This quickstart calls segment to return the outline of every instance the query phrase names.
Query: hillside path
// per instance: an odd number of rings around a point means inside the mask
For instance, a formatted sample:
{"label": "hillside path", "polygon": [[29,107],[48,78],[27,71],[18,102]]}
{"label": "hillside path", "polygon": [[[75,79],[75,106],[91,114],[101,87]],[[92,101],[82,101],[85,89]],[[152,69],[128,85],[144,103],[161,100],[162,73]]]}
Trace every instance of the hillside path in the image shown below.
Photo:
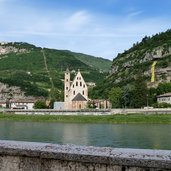
{"label": "hillside path", "polygon": [[43,49],[41,51],[43,55],[44,59],[45,68],[49,78],[51,85],[52,88],[54,88],[54,85],[53,80],[50,74],[50,72],[48,68],[47,62],[47,58]]}

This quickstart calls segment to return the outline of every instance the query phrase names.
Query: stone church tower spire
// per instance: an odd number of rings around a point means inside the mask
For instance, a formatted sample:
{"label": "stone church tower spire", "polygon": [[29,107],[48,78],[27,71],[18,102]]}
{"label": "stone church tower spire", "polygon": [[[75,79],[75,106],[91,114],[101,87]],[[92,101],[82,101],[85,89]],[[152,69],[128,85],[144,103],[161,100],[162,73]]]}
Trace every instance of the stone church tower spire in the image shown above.
{"label": "stone church tower spire", "polygon": [[64,86],[64,102],[68,102],[69,101],[69,97],[70,83],[70,72],[68,68],[67,69],[65,72]]}

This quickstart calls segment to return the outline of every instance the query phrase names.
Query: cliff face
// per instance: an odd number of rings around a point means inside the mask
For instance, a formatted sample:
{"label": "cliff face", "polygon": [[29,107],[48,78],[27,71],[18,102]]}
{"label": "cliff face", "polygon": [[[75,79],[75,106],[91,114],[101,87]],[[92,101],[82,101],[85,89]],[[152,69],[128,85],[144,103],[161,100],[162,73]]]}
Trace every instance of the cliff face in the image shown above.
{"label": "cliff face", "polygon": [[21,91],[20,87],[12,86],[10,86],[6,84],[0,83],[0,100],[15,99],[21,99],[25,98],[24,92],[22,91]]}
{"label": "cliff face", "polygon": [[160,82],[170,82],[171,80],[171,32],[169,29],[167,32],[158,34],[152,37],[147,37],[143,38],[141,42],[139,43],[134,44],[133,47],[121,54],[120,54],[115,58],[114,58],[110,74],[107,79],[112,85],[117,85],[115,84],[123,85],[126,83],[131,83],[134,79],[137,74],[142,74],[145,78],[149,86],[151,86],[150,82],[152,73],[151,72],[151,68],[154,61],[158,61],[155,67],[155,82],[153,85],[157,86]]}

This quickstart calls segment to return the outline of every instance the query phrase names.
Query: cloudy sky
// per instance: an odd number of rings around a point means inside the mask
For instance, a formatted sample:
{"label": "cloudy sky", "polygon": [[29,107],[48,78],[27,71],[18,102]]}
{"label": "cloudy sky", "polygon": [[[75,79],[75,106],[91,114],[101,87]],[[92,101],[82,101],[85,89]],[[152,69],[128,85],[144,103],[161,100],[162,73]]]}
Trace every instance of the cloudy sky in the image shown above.
{"label": "cloudy sky", "polygon": [[113,59],[116,55],[131,47],[133,43],[141,40],[146,35],[152,35],[159,32],[165,31],[171,27],[171,0],[0,0],[0,41],[20,41],[32,43],[38,46],[60,49],[66,49],[74,51],[102,57],[110,59]]}

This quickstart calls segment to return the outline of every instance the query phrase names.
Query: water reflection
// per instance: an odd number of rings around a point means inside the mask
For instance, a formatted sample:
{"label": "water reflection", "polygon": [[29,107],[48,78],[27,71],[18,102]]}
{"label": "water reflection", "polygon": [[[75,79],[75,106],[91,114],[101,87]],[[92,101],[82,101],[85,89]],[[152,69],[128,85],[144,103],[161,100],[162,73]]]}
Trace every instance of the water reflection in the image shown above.
{"label": "water reflection", "polygon": [[13,140],[28,141],[43,142],[47,142],[63,144],[72,144],[85,145],[102,146],[106,146],[128,148],[139,148],[162,149],[171,149],[171,125],[157,124],[97,124],[76,124],[46,123],[26,122],[22,122],[0,121],[0,139]]}

